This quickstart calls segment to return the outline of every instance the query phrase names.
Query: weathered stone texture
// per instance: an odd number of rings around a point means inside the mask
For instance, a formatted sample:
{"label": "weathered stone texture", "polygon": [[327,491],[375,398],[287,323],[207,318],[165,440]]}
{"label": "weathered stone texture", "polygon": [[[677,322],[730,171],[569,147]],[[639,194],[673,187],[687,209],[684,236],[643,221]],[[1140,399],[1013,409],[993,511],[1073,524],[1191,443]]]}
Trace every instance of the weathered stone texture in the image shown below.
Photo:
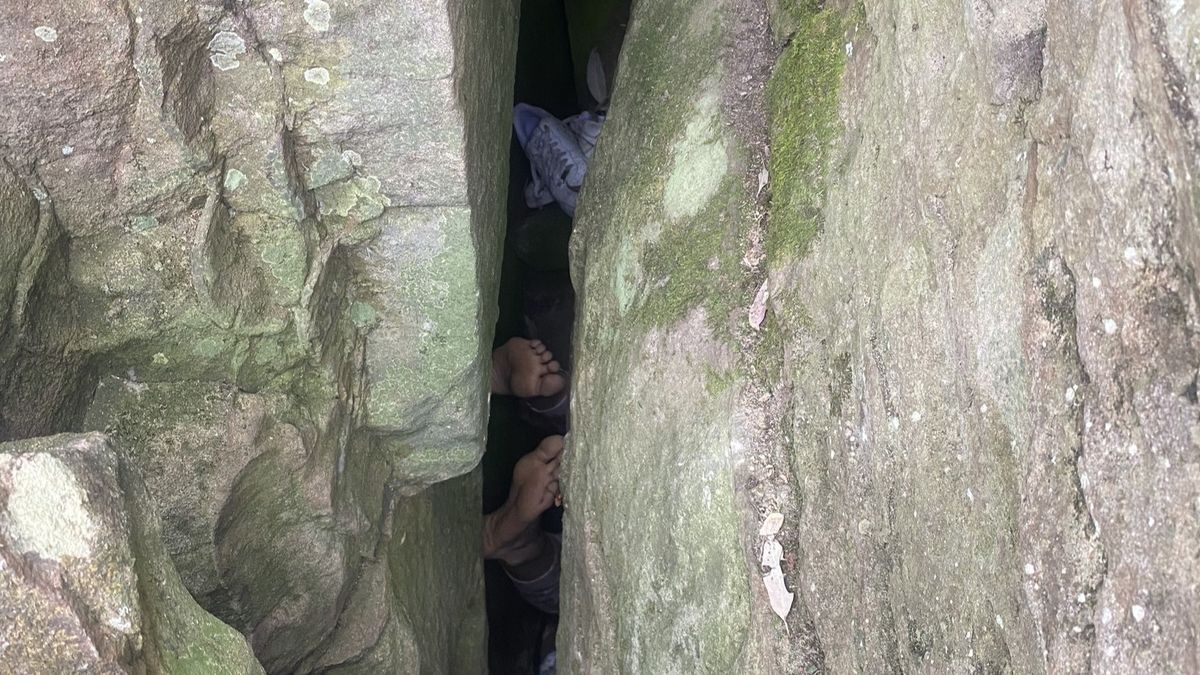
{"label": "weathered stone texture", "polygon": [[[1200,665],[1199,622],[1200,456],[1197,452],[1197,264],[1195,69],[1200,13],[1185,3],[1082,4],[1069,1],[943,4],[890,0],[823,7],[771,2],[776,54],[768,88],[770,174],[741,159],[737,106],[722,105],[723,157],[694,123],[715,47],[694,47],[711,26],[728,50],[714,69],[723,89],[757,91],[732,65],[756,54],[733,22],[695,21],[705,5],[647,1],[636,5],[609,121],[581,200],[574,262],[581,292],[573,436],[568,459],[564,662],[572,672],[1194,672]],[[759,573],[762,517],[782,513],[783,570],[794,599],[785,626],[771,611]],[[739,177],[742,192],[709,202],[710,164]],[[761,239],[752,207],[757,189],[771,200]],[[749,329],[756,297],[766,299],[762,329]],[[679,157],[689,157],[690,172],[677,181]],[[745,17],[757,3],[727,3]]]}
{"label": "weathered stone texture", "polygon": [[[515,2],[318,0],[184,1],[65,0],[0,5],[0,328],[0,439],[22,438],[81,428],[109,431],[139,466],[162,513],[165,543],[188,588],[206,608],[245,634],[268,672],[305,672],[353,662],[369,650],[383,670],[447,661],[452,645],[483,640],[478,566],[448,565],[434,582],[446,600],[421,604],[394,589],[394,556],[425,555],[423,546],[390,549],[394,506],[432,484],[470,472],[482,455],[487,377],[503,221],[516,20]],[[439,499],[431,521],[459,519],[451,547],[469,560],[478,546],[478,501]],[[393,617],[421,626],[433,615],[462,629],[413,633],[369,623],[366,633],[343,645],[342,617]]]}
{"label": "weathered stone texture", "polygon": [[188,594],[159,539],[157,518],[136,470],[127,465],[102,434],[58,436],[0,444],[0,636],[0,670],[13,673],[122,672],[249,674],[264,672],[242,636],[201,609]]}
{"label": "weathered stone texture", "polygon": [[1166,51],[1165,21],[1195,37],[1195,12],[1149,4],[1104,8],[1033,2],[920,9],[903,3],[871,4],[848,20],[838,133],[831,135],[823,227],[810,249],[772,259],[773,304],[787,341],[783,386],[792,389],[793,472],[804,496],[799,514],[797,582],[831,668],[905,668],[1188,672],[1196,667],[1197,567],[1193,556],[1179,556],[1198,536],[1195,402],[1188,394],[1197,369],[1194,209],[1194,128],[1182,82],[1188,51]]}
{"label": "weathered stone texture", "polygon": [[729,449],[742,441],[735,419],[740,392],[734,385],[743,366],[731,341],[730,302],[749,281],[739,244],[755,221],[744,181],[757,174],[761,159],[732,125],[750,124],[740,98],[732,105],[727,85],[738,55],[723,48],[734,36],[733,3],[709,0],[695,3],[640,2],[628,31],[610,115],[589,171],[571,245],[579,310],[567,479],[563,627],[558,640],[560,665],[570,672],[737,673],[752,619],[752,593],[740,539],[739,505],[734,490],[735,457]]}

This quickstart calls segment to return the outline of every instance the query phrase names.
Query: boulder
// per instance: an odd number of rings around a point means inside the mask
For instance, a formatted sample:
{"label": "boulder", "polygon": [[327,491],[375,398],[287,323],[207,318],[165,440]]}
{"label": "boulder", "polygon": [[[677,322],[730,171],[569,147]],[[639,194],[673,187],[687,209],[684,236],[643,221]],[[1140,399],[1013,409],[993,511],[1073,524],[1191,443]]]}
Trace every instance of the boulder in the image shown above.
{"label": "boulder", "polygon": [[158,508],[163,527],[163,540],[187,589],[210,610],[236,626],[236,600],[224,591],[215,553],[219,517],[244,469],[265,450],[261,440],[269,431],[287,402],[277,397],[243,393],[220,383],[181,382],[142,383],[111,376],[100,380],[83,426],[124,440],[130,460],[136,464]]}
{"label": "boulder", "polygon": [[1083,8],[1071,2],[1021,2],[922,9],[905,2],[870,3],[855,11],[790,9],[798,32],[779,63],[771,86],[773,198],[771,230],[801,233],[770,252],[771,325],[783,346],[775,392],[788,392],[779,412],[794,486],[795,585],[829,669],[1185,672],[1195,657],[1198,566],[1177,552],[1199,533],[1194,395],[1190,395],[1200,345],[1188,327],[1197,313],[1191,268],[1198,256],[1190,183],[1196,156],[1187,143],[1195,124],[1180,106],[1182,83],[1197,76],[1183,41],[1200,35],[1200,14],[1180,7]]}
{"label": "boulder", "polygon": [[212,613],[249,636],[260,661],[272,672],[290,671],[331,632],[340,611],[339,596],[350,581],[349,561],[363,523],[348,521],[337,531],[327,525],[335,520],[332,488],[338,458],[328,456],[329,444],[310,450],[298,429],[280,418],[289,405],[286,397],[243,393],[225,384],[193,382],[134,382],[110,376],[99,383],[84,426],[109,433],[130,443],[130,460],[141,468],[148,489],[161,511],[165,544],[189,592]]}
{"label": "boulder", "polygon": [[503,175],[509,136],[509,103],[516,20],[512,2],[468,7],[446,0],[391,5],[360,1],[291,3],[257,0],[233,10],[221,2],[71,2],[51,8],[6,7],[0,17],[5,44],[3,111],[6,197],[5,271],[0,300],[13,295],[19,259],[32,243],[37,215],[31,191],[65,236],[66,279],[74,299],[50,321],[78,328],[69,351],[98,363],[100,371],[150,381],[227,381],[251,390],[299,387],[311,357],[363,337],[366,426],[380,438],[376,450],[413,459],[412,489],[471,470],[482,451],[486,372],[494,310],[505,195]]}
{"label": "boulder", "polygon": [[[268,672],[295,672],[361,656],[334,631],[343,615],[405,616],[416,627],[447,608],[406,606],[408,595],[354,593],[410,552],[388,548],[390,515],[396,500],[474,470],[483,451],[488,372],[504,215],[507,159],[517,11],[516,2],[471,3],[454,0],[384,3],[371,1],[68,0],[0,6],[0,10],[0,238],[0,440],[40,436],[67,429],[107,430],[130,455],[162,509],[166,546],[189,591],[211,612],[246,634]],[[379,669],[398,670],[439,657],[459,638],[447,631],[406,633],[396,628]],[[474,523],[453,535],[455,547],[478,546],[478,500],[440,500],[438,518]],[[434,587],[450,595],[482,582],[477,565],[448,566]],[[483,641],[479,603],[455,603],[453,622]]]}
{"label": "boulder", "polygon": [[[745,323],[745,308],[734,310],[762,273],[744,266],[745,244],[757,227],[755,191],[763,164],[763,130],[753,115],[769,62],[753,49],[766,43],[765,31],[754,36],[732,2],[708,0],[692,3],[638,2],[626,39],[612,106],[583,188],[572,241],[572,262],[578,309],[572,401],[572,430],[567,451],[562,624],[558,662],[569,672],[740,672],[757,608],[742,539],[743,505],[734,480],[750,439],[740,414],[749,359],[740,354],[737,322]],[[756,99],[737,90],[758,86]]]}
{"label": "boulder", "polygon": [[1194,95],[1200,14],[1184,5],[1085,6],[1066,1],[928,6],[903,0],[827,4],[646,0],[635,5],[610,114],[580,201],[572,261],[579,295],[572,438],[567,451],[562,662],[570,672],[1078,672],[1190,672],[1195,663],[1200,569],[1191,553],[1200,531],[1196,420],[1197,322]]}
{"label": "boulder", "polygon": [[250,674],[263,673],[244,637],[206,612],[189,596],[164,549],[152,503],[136,472],[103,434],[63,435],[0,444],[0,617],[0,641],[6,646],[0,653],[0,669],[9,672],[128,672]]}

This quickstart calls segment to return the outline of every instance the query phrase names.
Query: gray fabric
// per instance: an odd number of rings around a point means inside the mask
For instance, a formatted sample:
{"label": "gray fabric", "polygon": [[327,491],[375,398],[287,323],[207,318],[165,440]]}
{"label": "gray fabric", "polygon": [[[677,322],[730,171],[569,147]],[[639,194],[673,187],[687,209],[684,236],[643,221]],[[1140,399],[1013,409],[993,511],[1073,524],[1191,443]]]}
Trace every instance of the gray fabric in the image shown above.
{"label": "gray fabric", "polygon": [[528,578],[523,578],[526,566],[515,568],[505,565],[501,565],[522,598],[533,607],[549,614],[557,614],[559,606],[559,584],[561,573],[561,535],[547,533],[548,550],[544,555],[539,557],[539,561],[544,561],[544,565]]}

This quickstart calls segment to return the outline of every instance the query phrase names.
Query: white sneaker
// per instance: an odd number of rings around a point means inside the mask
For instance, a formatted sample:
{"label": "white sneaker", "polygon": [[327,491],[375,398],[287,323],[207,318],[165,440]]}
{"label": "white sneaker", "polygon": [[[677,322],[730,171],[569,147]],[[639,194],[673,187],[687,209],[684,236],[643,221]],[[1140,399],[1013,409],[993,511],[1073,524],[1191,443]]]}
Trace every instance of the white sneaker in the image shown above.
{"label": "white sneaker", "polygon": [[590,161],[605,119],[605,116],[586,112],[566,118],[563,122],[576,137],[577,142],[587,161]]}
{"label": "white sneaker", "polygon": [[576,136],[568,126],[542,109],[525,104],[518,104],[514,110],[514,125],[518,139],[530,162],[532,171],[532,180],[525,190],[526,203],[531,207],[536,208],[555,202],[569,215],[573,217],[579,192],[587,171],[587,159]]}

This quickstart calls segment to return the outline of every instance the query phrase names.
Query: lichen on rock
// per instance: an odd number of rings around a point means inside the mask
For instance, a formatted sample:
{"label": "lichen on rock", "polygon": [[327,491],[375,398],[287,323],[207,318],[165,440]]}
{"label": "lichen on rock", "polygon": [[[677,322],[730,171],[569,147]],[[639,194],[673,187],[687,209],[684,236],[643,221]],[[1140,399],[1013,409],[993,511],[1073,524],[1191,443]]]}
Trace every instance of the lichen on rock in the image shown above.
{"label": "lichen on rock", "polygon": [[[437,607],[413,606],[405,594],[351,594],[370,557],[390,585],[388,555],[425,555],[410,548],[388,553],[394,500],[471,471],[482,455],[487,381],[480,367],[490,348],[505,198],[503,178],[491,174],[507,160],[516,5],[434,0],[385,7],[373,2],[67,1],[53,26],[41,8],[0,8],[1,67],[7,84],[0,93],[0,119],[5,129],[0,175],[0,440],[81,428],[109,431],[141,471],[162,515],[165,544],[189,591],[209,610],[244,633],[270,672],[300,672],[352,662],[368,650],[380,670],[397,670],[441,659],[452,643],[482,641],[477,567],[452,567],[437,583],[470,589]],[[431,615],[454,617],[463,633],[390,631],[391,652],[335,630],[342,616],[403,616],[418,626]],[[443,241],[440,255],[394,249],[386,267],[372,267],[369,251],[400,227],[409,238]],[[466,501],[440,500],[437,509],[468,524],[453,543],[467,552],[477,547],[479,512]],[[173,669],[203,671],[204,656],[172,641]],[[82,549],[23,535],[25,518],[13,530],[21,544],[66,554]],[[437,205],[453,218],[405,219],[405,214]],[[187,612],[160,621],[194,622]]]}
{"label": "lichen on rock", "polygon": [[252,675],[263,672],[242,635],[201,609],[183,587],[159,539],[157,519],[136,471],[103,434],[55,436],[0,445],[0,544],[0,614],[5,617],[0,633],[5,648],[0,654],[0,667],[9,672],[144,671],[174,674],[204,673]]}
{"label": "lichen on rock", "polygon": [[752,149],[733,124],[738,114],[727,98],[735,56],[723,46],[732,43],[734,2],[641,2],[634,8],[611,109],[589,169],[572,238],[573,274],[580,308],[572,386],[572,429],[568,454],[563,589],[563,628],[558,640],[560,666],[573,672],[737,672],[753,619],[752,593],[739,540],[739,504],[734,487],[739,367],[730,322],[738,297],[751,282],[741,268],[742,241],[754,220],[745,187],[752,168]]}
{"label": "lichen on rock", "polygon": [[[857,3],[743,2],[681,4],[648,0],[636,3],[606,128],[580,200],[571,260],[580,297],[567,494],[564,663],[574,672],[1184,671],[1195,648],[1197,566],[1177,552],[1197,534],[1195,462],[1196,282],[1194,121],[1186,82],[1195,69],[1185,41],[1200,25],[1183,5],[1080,8],[1050,1],[929,7],[902,0]],[[770,7],[773,64],[763,98],[770,163],[759,173],[754,142],[745,147],[736,105],[723,98],[721,131],[734,181],[716,190],[672,162],[689,155],[688,172],[717,155],[677,150],[704,148],[695,112],[716,56],[726,95],[754,102],[754,78],[727,78],[759,53],[743,29],[755,8]],[[696,466],[716,466],[729,501],[697,492]],[[742,556],[743,572],[713,583],[719,563],[727,545]],[[757,532],[767,513],[784,518],[769,554]],[[759,563],[777,558],[785,585],[765,588]],[[672,629],[686,618],[719,616],[721,622],[692,624],[699,647]],[[768,596],[794,594],[781,622]],[[721,21],[693,21],[703,5],[721,12]],[[649,372],[666,393],[635,387]]]}

